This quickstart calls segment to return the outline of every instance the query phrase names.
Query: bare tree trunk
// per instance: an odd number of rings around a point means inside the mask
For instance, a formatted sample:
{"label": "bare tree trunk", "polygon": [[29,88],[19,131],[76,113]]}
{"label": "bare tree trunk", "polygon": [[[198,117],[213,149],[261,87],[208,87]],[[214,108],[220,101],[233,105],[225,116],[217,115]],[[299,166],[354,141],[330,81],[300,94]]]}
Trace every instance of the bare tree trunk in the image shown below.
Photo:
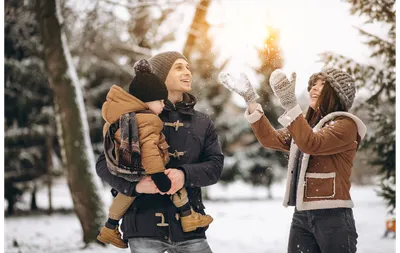
{"label": "bare tree trunk", "polygon": [[52,162],[52,158],[53,148],[51,135],[46,137],[47,155],[47,179],[48,197],[48,214],[51,215],[53,211],[52,202],[52,168],[53,164]]}
{"label": "bare tree trunk", "polygon": [[267,188],[268,193],[267,198],[270,200],[274,199],[273,198],[272,193],[272,189],[271,185],[268,185]]}
{"label": "bare tree trunk", "polygon": [[211,0],[201,0],[197,7],[190,29],[183,51],[183,55],[190,61],[190,57],[192,53],[195,44],[196,38],[202,36],[202,33],[207,30],[208,26],[208,24],[206,21],[206,16]]}
{"label": "bare tree trunk", "polygon": [[80,221],[83,231],[83,239],[85,243],[95,241],[98,231],[105,219],[103,204],[98,194],[98,189],[100,189],[100,180],[95,174],[95,164],[93,151],[90,140],[88,124],[83,99],[82,91],[67,43],[67,39],[62,27],[63,20],[61,14],[61,9],[57,0],[37,0],[37,18],[39,22],[44,48],[44,58],[49,82],[54,94],[54,103],[56,110],[56,118],[58,135],[60,143],[64,167],[67,169],[67,179],[74,205],[74,209]]}
{"label": "bare tree trunk", "polygon": [[33,184],[33,186],[31,196],[31,201],[30,210],[33,211],[37,210],[38,209],[36,201],[37,185],[36,181],[34,179]]}
{"label": "bare tree trunk", "polygon": [[15,186],[13,182],[7,181],[5,181],[5,200],[6,198],[8,202],[7,215],[13,215],[15,211],[15,205],[17,201],[17,197],[21,196],[23,192],[23,191]]}

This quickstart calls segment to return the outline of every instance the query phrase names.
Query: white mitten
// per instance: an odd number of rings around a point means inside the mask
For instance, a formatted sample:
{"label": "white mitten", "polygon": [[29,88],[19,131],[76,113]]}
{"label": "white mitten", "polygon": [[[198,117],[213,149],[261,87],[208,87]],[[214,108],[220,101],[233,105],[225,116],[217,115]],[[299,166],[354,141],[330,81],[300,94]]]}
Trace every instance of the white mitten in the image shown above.
{"label": "white mitten", "polygon": [[279,100],[283,108],[287,111],[291,109],[298,104],[295,95],[296,74],[294,71],[291,76],[291,80],[288,80],[288,79],[285,74],[280,69],[276,69],[278,70],[273,71],[270,77],[270,85],[274,93]]}
{"label": "white mitten", "polygon": [[245,102],[249,104],[259,98],[259,95],[258,95],[245,74],[241,73],[239,79],[235,78],[228,73],[222,72],[219,75],[219,79],[222,84],[228,89],[231,91],[235,92],[244,98]]}

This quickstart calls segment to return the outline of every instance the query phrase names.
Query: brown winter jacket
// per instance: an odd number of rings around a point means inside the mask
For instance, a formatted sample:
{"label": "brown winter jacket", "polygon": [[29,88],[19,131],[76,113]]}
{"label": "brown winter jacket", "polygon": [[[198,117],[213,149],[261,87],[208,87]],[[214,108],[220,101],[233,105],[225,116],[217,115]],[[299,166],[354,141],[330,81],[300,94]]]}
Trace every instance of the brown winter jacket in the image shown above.
{"label": "brown winter jacket", "polygon": [[268,120],[264,115],[262,108],[259,104],[257,108],[251,115],[246,109],[245,116],[251,126],[260,144],[264,147],[284,151],[290,151],[287,178],[286,192],[283,205],[288,206],[290,187],[293,173],[297,150],[303,151],[304,155],[301,162],[299,179],[296,200],[296,206],[298,210],[308,210],[345,207],[350,208],[354,206],[350,194],[350,179],[354,158],[360,142],[366,134],[366,127],[360,119],[348,112],[335,112],[323,117],[314,128],[310,127],[298,105],[281,116],[278,120],[285,128],[277,130],[273,128]]}
{"label": "brown winter jacket", "polygon": [[[141,153],[141,159],[142,165],[146,172],[146,174],[152,174],[164,171],[165,167],[169,160],[168,145],[163,134],[161,132],[163,128],[163,124],[158,115],[149,113],[138,113],[136,116],[139,134],[139,141]],[[107,95],[106,100],[102,107],[102,114],[103,118],[106,122],[103,128],[103,136],[105,135],[111,124],[117,122],[121,115],[130,112],[135,112],[149,110],[149,107],[143,102],[125,91],[120,87],[116,85],[113,85]],[[114,137],[117,142],[120,143],[120,130],[118,129]]]}

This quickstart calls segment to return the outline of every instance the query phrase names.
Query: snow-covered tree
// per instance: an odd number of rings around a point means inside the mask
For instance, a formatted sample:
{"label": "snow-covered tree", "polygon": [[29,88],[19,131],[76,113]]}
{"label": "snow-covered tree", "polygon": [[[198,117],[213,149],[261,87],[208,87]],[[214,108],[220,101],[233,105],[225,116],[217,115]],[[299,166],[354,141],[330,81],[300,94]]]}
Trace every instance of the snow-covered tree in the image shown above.
{"label": "snow-covered tree", "polygon": [[382,29],[387,29],[387,33],[382,37],[372,34],[361,28],[357,28],[361,35],[366,38],[366,43],[371,49],[371,60],[375,61],[370,64],[363,64],[359,63],[354,60],[344,56],[329,52],[322,54],[322,59],[326,65],[332,65],[345,70],[355,76],[357,87],[361,90],[368,90],[370,95],[364,102],[357,106],[354,110],[367,110],[369,113],[368,131],[366,140],[362,143],[362,148],[371,150],[375,153],[370,160],[371,163],[380,167],[380,173],[382,177],[379,194],[386,200],[391,212],[395,211],[395,185],[396,181],[395,160],[396,147],[395,134],[395,96],[396,74],[395,70],[396,60],[396,13],[394,0],[380,1],[376,0],[372,1],[368,0],[347,0],[351,5],[351,14],[355,15],[359,15],[366,18],[366,24],[376,23],[381,25]]}
{"label": "snow-covered tree", "polygon": [[[261,184],[269,187],[274,177],[274,169],[279,169],[285,162],[281,155],[274,151],[267,150],[261,147],[254,136],[249,125],[243,118],[243,109],[234,104],[232,100],[229,100],[231,93],[220,84],[218,82],[218,75],[228,62],[227,60],[220,66],[215,66],[216,55],[212,45],[213,41],[208,34],[210,26],[206,20],[207,11],[211,1],[207,0],[202,0],[199,3],[195,13],[184,51],[189,59],[193,72],[194,79],[193,92],[199,100],[197,108],[211,116],[214,121],[225,157],[225,164],[221,179],[224,183],[239,179],[249,181],[257,185]],[[259,51],[262,66],[258,71],[262,77],[262,82],[260,90],[258,91],[261,97],[260,101],[263,105],[270,103],[272,91],[269,88],[268,80],[270,74],[273,70],[282,66],[282,60],[280,56],[279,43],[279,39],[276,32],[271,27],[270,37],[267,38],[265,42],[266,47]],[[275,123],[277,117],[274,109],[267,106],[265,110],[268,117]],[[278,167],[273,165],[278,163]]]}
{"label": "snow-covered tree", "polygon": [[[236,165],[241,169],[244,179],[256,185],[262,185],[267,187],[268,191],[268,197],[272,199],[272,194],[270,188],[272,184],[282,173],[282,169],[287,163],[287,159],[282,152],[272,150],[263,148],[258,142],[254,135],[244,134],[243,137],[247,135],[247,141],[243,143],[245,148],[239,150],[233,155],[236,159]],[[274,70],[283,67],[283,58],[279,43],[279,31],[275,28],[271,26],[266,26],[268,33],[263,44],[264,46],[258,49],[258,53],[260,61],[260,66],[255,70],[259,77],[260,85],[257,91],[260,97],[258,101],[263,107],[264,113],[274,127],[278,128],[282,126],[277,123],[278,113],[283,113],[282,109],[274,104],[274,95],[269,84],[269,77]],[[243,121],[236,123],[235,129],[241,129],[242,133],[246,133],[251,132],[247,122]],[[237,136],[232,136],[232,140],[237,140]]]}
{"label": "snow-covered tree", "polygon": [[188,59],[192,69],[193,79],[193,88],[192,92],[196,97],[198,101],[196,108],[197,109],[209,115],[214,120],[219,117],[223,110],[225,104],[229,98],[230,94],[222,85],[218,83],[218,75],[225,62],[221,66],[217,66],[216,63],[217,54],[213,46],[213,40],[210,36],[210,26],[206,19],[206,17],[211,1],[209,0],[200,0],[197,6],[183,51],[183,53]]}
{"label": "snow-covered tree", "polygon": [[[220,118],[225,118],[223,115],[227,105],[231,93],[223,87],[218,81],[218,76],[221,69],[225,66],[226,62],[219,66],[216,65],[216,59],[218,54],[215,51],[213,43],[213,39],[210,34],[210,25],[206,19],[207,13],[211,4],[212,0],[202,0],[197,3],[196,10],[187,37],[183,50],[183,54],[187,57],[192,70],[193,80],[192,89],[191,93],[196,97],[197,101],[196,109],[207,114],[214,121],[216,129],[221,141],[221,136],[223,131]],[[204,198],[207,198],[207,191],[203,191]],[[222,175],[222,180],[225,178]]]}
{"label": "snow-covered tree", "polygon": [[[174,32],[173,25],[168,24],[168,19],[173,13],[173,9],[180,2],[173,2],[165,3],[156,1],[145,3],[116,2],[98,0],[86,2],[84,12],[84,20],[82,14],[69,5],[63,5],[64,13],[68,13],[65,20],[66,35],[70,38],[69,44],[73,58],[76,62],[77,71],[84,87],[84,96],[93,148],[96,156],[103,150],[103,142],[102,129],[104,122],[101,115],[101,107],[111,86],[115,84],[127,89],[133,74],[133,66],[136,61],[143,58],[149,58],[152,54],[152,50],[158,49],[164,44],[174,39]],[[116,7],[123,14],[124,18],[115,14]]]}
{"label": "snow-covered tree", "polygon": [[[157,49],[165,43],[174,39],[172,25],[165,22],[173,13],[173,9],[181,2],[175,1],[167,3],[160,1],[145,3],[128,3],[96,0],[86,2],[78,8],[74,0],[61,1],[61,11],[64,15],[63,29],[69,39],[68,43],[78,75],[83,87],[83,93],[92,145],[96,156],[102,151],[102,129],[104,122],[101,116],[101,108],[111,84],[116,84],[126,88],[133,75],[132,66],[136,60],[150,57],[153,49]],[[43,47],[35,14],[35,1],[8,1],[4,4],[6,8],[5,29],[5,99],[6,103],[5,114],[5,152],[6,156],[5,177],[11,193],[16,193],[14,182],[30,181],[41,176],[45,173],[59,174],[63,172],[62,166],[57,170],[50,170],[53,162],[59,162],[61,155],[56,130],[52,91],[47,80],[43,59]],[[115,12],[116,7],[126,11],[128,19],[119,17]],[[15,194],[7,194],[10,200],[15,199]],[[50,145],[46,144],[49,136],[51,137]],[[10,211],[14,205],[9,205]]]}
{"label": "snow-covered tree", "polygon": [[48,81],[53,93],[58,136],[60,143],[63,164],[67,171],[67,179],[69,188],[71,193],[75,211],[81,224],[83,231],[83,242],[88,243],[95,240],[99,229],[103,224],[105,218],[102,200],[99,195],[100,180],[95,173],[95,160],[92,147],[90,140],[88,123],[83,98],[81,85],[75,69],[74,63],[69,50],[66,35],[62,28],[63,22],[61,7],[59,1],[53,0],[36,1],[36,15],[38,22],[43,46],[45,67]]}

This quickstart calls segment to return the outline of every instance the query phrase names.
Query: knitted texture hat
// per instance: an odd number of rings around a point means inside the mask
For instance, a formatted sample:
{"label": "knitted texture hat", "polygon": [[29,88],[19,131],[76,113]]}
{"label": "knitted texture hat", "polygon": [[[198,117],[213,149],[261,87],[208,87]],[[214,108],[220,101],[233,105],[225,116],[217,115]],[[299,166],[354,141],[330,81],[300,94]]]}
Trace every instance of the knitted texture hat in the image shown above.
{"label": "knitted texture hat", "polygon": [[129,93],[139,99],[143,102],[149,102],[158,100],[167,99],[168,97],[168,91],[164,82],[160,80],[156,74],[152,72],[152,68],[150,64],[147,60],[143,59],[136,62],[134,66],[135,76],[131,82],[129,86]]}
{"label": "knitted texture hat", "polygon": [[164,82],[165,82],[169,72],[172,66],[177,59],[183,59],[187,61],[186,57],[181,54],[181,53],[173,51],[169,51],[167,52],[159,53],[148,60],[150,63],[152,67],[155,74]]}
{"label": "knitted texture hat", "polygon": [[354,101],[356,89],[355,88],[355,82],[353,78],[348,74],[343,71],[337,69],[331,68],[327,68],[319,72],[312,75],[309,80],[308,85],[308,91],[310,91],[315,82],[322,77],[326,81],[328,82],[335,91],[341,101],[345,106],[347,111],[351,108]]}

